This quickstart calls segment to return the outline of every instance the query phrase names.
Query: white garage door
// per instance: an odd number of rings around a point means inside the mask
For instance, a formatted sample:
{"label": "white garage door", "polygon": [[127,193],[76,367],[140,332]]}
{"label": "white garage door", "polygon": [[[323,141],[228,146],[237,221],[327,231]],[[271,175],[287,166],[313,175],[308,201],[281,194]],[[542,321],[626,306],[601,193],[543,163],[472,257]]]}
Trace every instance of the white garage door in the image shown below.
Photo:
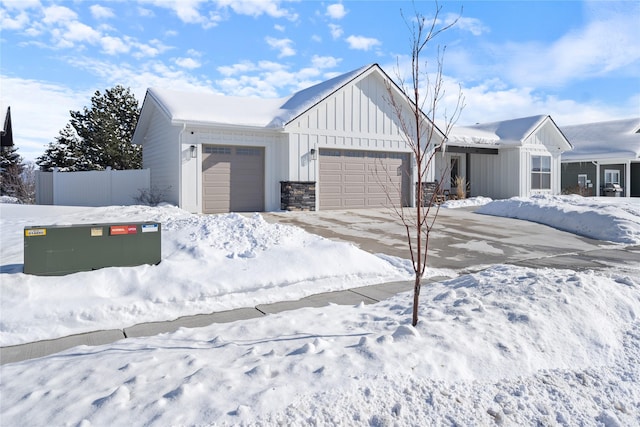
{"label": "white garage door", "polygon": [[320,149],[319,197],[320,201],[320,209],[371,208],[377,208],[390,205],[387,196],[391,197],[392,204],[409,206],[410,183],[409,155],[405,153]]}
{"label": "white garage door", "polygon": [[242,147],[207,145],[203,147],[203,213],[243,212],[259,212],[264,211],[264,148],[256,147]]}

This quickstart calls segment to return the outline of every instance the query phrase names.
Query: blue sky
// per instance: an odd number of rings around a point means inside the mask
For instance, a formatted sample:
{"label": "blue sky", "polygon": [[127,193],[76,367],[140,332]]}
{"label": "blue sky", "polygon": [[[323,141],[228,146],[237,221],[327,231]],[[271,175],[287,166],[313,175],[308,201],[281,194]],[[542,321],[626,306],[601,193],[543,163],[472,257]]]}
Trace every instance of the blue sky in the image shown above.
{"label": "blue sky", "polygon": [[[409,33],[400,12],[413,16],[414,5],[409,1],[146,0],[136,1],[84,1],[0,0],[0,100],[3,113],[11,105],[14,137],[20,154],[29,161],[39,156],[69,120],[69,112],[90,105],[91,94],[120,84],[131,88],[141,104],[146,88],[156,86],[191,91],[203,91],[242,96],[281,97],[339,74],[376,62],[393,78],[398,63],[403,74],[410,50]],[[640,116],[640,1],[441,1],[441,20],[447,22],[463,12],[456,26],[434,41],[434,45],[446,46],[444,77],[450,95],[461,85],[467,103],[458,124],[462,125],[549,113],[560,126],[571,124]],[[427,17],[434,15],[434,1],[415,1],[415,8]],[[432,59],[430,50],[423,59]]]}

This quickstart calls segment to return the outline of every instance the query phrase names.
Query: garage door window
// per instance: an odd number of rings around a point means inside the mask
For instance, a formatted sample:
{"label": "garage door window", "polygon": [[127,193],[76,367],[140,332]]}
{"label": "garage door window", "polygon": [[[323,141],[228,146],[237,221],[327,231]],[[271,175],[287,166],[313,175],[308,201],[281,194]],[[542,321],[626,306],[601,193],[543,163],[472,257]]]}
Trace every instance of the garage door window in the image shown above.
{"label": "garage door window", "polygon": [[204,152],[208,154],[223,154],[230,155],[231,153],[231,148],[229,147],[209,146],[204,146]]}
{"label": "garage door window", "polygon": [[236,149],[236,153],[237,155],[256,156],[260,156],[262,152],[261,151],[260,149],[254,148],[238,148]]}

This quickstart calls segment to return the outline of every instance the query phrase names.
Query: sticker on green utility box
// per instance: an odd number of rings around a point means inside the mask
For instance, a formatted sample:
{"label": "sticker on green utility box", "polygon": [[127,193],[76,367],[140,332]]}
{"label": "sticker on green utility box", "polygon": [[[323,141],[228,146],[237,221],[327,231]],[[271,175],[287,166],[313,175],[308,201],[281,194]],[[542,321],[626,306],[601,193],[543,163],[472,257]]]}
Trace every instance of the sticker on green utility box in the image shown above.
{"label": "sticker on green utility box", "polygon": [[143,233],[152,232],[158,232],[158,224],[143,224],[141,225],[142,231]]}
{"label": "sticker on green utility box", "polygon": [[91,230],[91,237],[102,237],[103,235],[103,228],[101,227],[92,227]]}
{"label": "sticker on green utility box", "polygon": [[27,237],[42,236],[46,236],[46,228],[40,228],[36,229],[26,229],[25,232],[25,236]]}

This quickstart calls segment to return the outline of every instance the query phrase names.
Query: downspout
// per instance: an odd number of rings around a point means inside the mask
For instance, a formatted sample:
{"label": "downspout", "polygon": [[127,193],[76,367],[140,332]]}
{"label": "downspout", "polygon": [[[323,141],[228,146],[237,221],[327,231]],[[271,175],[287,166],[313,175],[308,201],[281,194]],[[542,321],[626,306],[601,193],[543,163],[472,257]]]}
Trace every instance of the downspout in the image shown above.
{"label": "downspout", "polygon": [[598,198],[600,195],[600,166],[598,162],[596,161],[592,161],[592,165],[593,163],[596,167],[596,194],[595,194]]}

